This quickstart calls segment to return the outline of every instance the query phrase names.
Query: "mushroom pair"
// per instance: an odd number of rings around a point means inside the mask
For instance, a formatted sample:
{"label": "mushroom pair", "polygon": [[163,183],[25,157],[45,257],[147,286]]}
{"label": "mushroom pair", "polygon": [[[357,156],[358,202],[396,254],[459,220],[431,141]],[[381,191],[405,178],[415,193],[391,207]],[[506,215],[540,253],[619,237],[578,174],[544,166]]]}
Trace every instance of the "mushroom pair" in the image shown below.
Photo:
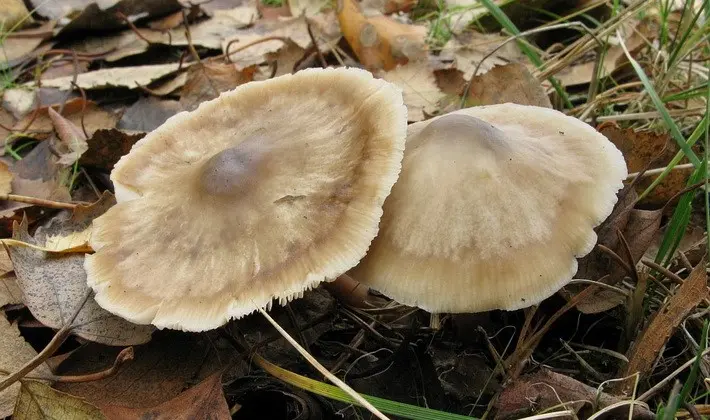
{"label": "mushroom pair", "polygon": [[553,293],[574,275],[577,257],[589,252],[596,239],[592,228],[609,215],[626,172],[621,155],[610,142],[585,124],[551,110],[509,104],[468,109],[406,127],[406,112],[400,90],[360,69],[311,69],[265,81],[245,84],[190,112],[178,114],[142,139],[119,161],[111,175],[119,203],[95,221],[90,244],[97,251],[85,260],[88,281],[102,307],[134,322],[192,331],[208,330],[267,306],[275,299],[283,303],[324,281],[331,280],[354,267],[353,276],[400,301],[438,312],[517,308],[534,304]]}

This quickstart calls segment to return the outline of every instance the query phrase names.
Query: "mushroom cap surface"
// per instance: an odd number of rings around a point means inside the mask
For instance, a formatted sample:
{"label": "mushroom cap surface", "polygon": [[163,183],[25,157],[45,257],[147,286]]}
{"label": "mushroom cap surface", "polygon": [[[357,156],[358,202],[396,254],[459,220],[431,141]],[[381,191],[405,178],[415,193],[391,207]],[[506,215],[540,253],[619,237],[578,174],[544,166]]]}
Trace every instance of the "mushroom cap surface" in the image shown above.
{"label": "mushroom cap surface", "polygon": [[464,109],[409,126],[405,153],[400,176],[385,204],[379,232],[366,256],[350,273],[353,277],[402,303],[420,307],[431,312],[477,312],[499,309],[513,310],[535,304],[550,296],[570,280],[577,270],[577,258],[590,252],[598,239],[593,229],[611,213],[628,172],[622,155],[611,142],[587,124],[554,110],[508,103]]}
{"label": "mushroom cap surface", "polygon": [[399,173],[406,135],[406,109],[399,89],[361,69],[311,69],[265,81],[245,84],[201,105],[195,111],[177,114],[137,143],[116,165],[111,175],[119,203],[94,221],[90,244],[96,252],[85,259],[89,285],[95,290],[97,302],[104,308],[135,323],[192,331],[208,330],[264,307],[277,298],[282,304],[326,280],[331,280],[348,270],[363,257],[378,228],[383,203]]}

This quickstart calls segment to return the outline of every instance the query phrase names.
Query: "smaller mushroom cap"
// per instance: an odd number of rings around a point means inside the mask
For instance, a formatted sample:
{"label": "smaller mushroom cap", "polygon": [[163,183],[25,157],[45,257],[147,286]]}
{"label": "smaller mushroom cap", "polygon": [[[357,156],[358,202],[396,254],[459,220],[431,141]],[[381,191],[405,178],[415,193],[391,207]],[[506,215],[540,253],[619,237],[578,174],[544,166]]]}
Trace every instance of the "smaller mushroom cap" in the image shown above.
{"label": "smaller mushroom cap", "polygon": [[420,307],[433,312],[476,312],[498,309],[514,310],[538,303],[558,290],[571,279],[577,269],[577,258],[590,252],[597,240],[594,230],[611,212],[627,174],[623,156],[605,137],[583,122],[550,109],[512,104],[504,104],[464,109],[423,122],[410,125],[401,174],[385,204],[379,232],[367,255],[351,273],[358,280],[403,303]]}
{"label": "smaller mushroom cap", "polygon": [[136,323],[194,331],[208,330],[271,304],[273,298],[285,302],[324,281],[333,279],[359,262],[377,231],[383,203],[399,173],[406,134],[406,112],[399,89],[359,69],[311,69],[265,81],[245,84],[187,113],[178,114],[142,139],[116,165],[111,175],[119,203],[94,221],[90,244],[96,253],[86,258],[88,281],[100,306]]}

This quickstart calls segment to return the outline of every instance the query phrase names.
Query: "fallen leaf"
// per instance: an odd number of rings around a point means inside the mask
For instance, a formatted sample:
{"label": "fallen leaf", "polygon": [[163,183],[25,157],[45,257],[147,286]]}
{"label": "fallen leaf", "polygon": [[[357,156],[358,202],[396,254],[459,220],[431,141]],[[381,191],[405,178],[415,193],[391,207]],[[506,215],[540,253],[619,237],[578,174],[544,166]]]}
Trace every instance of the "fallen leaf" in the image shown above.
{"label": "fallen leaf", "polygon": [[7,111],[4,108],[0,107],[0,124],[3,126],[0,126],[0,156],[4,155],[5,151],[5,145],[9,134],[11,132],[1,127],[11,127],[15,124],[15,120],[11,114]]}
{"label": "fallen leaf", "polygon": [[87,142],[87,138],[83,131],[73,123],[58,113],[53,108],[49,107],[47,111],[59,139],[68,152],[60,151],[61,155],[58,162],[61,165],[70,165],[77,161],[88,148]]}
{"label": "fallen leaf", "polygon": [[442,49],[441,58],[451,61],[454,67],[462,72],[464,78],[467,82],[473,77],[477,67],[479,75],[487,72],[496,66],[500,66],[516,62],[527,63],[527,59],[514,42],[510,42],[496,50],[507,38],[496,34],[484,34],[468,30],[464,36],[452,38]]}
{"label": "fallen leaf", "polygon": [[[63,117],[67,119],[74,125],[79,128],[83,136],[83,131],[81,127],[85,128],[88,135],[91,136],[96,130],[116,127],[119,117],[113,113],[100,108],[96,103],[79,98],[75,98],[67,101],[62,113]],[[37,115],[33,116],[34,113],[27,115],[15,124],[14,128],[20,130],[26,127],[30,131],[24,134],[39,139],[48,138],[55,127],[49,113],[49,109],[58,110],[60,105],[53,105],[39,108]]]}
{"label": "fallen leaf", "polygon": [[15,118],[22,118],[36,106],[37,98],[37,94],[35,90],[22,87],[10,88],[4,91],[2,105],[5,109],[11,112]]}
{"label": "fallen leaf", "polygon": [[22,0],[3,0],[3,6],[0,10],[0,27],[5,31],[10,32],[20,28],[24,24],[32,22],[30,14]]}
{"label": "fallen leaf", "polygon": [[439,90],[435,78],[431,69],[425,63],[417,62],[398,67],[383,74],[383,79],[394,84],[402,89],[404,102],[407,108],[407,112],[408,121],[412,122],[421,121],[434,114],[438,109],[439,101],[445,97],[445,94]]}
{"label": "fallen leaf", "polygon": [[[59,390],[85,399],[91,403],[100,406],[112,404],[130,407],[155,406],[180,394],[198,375],[202,364],[213,345],[204,337],[172,331],[158,331],[154,340],[145,345],[135,347],[135,359],[129,364],[124,365],[113,377],[82,383],[58,383],[54,386]],[[113,365],[120,348],[102,346],[94,343],[90,343],[71,354],[58,368],[57,375],[79,375],[104,370]]]}
{"label": "fallen leaf", "polygon": [[20,393],[13,415],[14,420],[33,420],[44,419],[48,420],[59,419],[86,420],[102,420],[106,418],[98,408],[77,397],[58,391],[43,383],[31,380],[21,380]]}
{"label": "fallen leaf", "polygon": [[[73,254],[51,255],[28,247],[8,246],[19,284],[25,298],[24,302],[34,317],[48,327],[58,329],[64,326],[70,316],[82,302],[89,289],[86,283],[86,274],[83,269],[84,255]],[[93,298],[89,298],[75,319],[73,333],[87,340],[115,346],[141,344],[150,340],[153,326],[135,325],[102,309]],[[86,229],[93,219],[107,210],[113,204],[112,197],[104,196],[101,201],[89,206],[80,206],[72,213],[64,211],[54,218],[49,225],[38,230],[34,238],[28,234],[26,220],[13,231],[13,239],[36,245],[45,244],[47,236],[62,234],[66,237],[69,232]]]}
{"label": "fallen leaf", "polygon": [[8,254],[7,254],[6,250],[2,250],[4,251],[0,251],[0,276],[4,275],[14,270],[13,266]]}
{"label": "fallen leaf", "polygon": [[262,64],[267,61],[267,54],[275,53],[284,47],[284,42],[277,39],[260,41],[269,37],[279,37],[291,41],[301,48],[306,49],[311,45],[311,40],[307,30],[306,22],[304,16],[280,21],[260,21],[251,28],[238,31],[234,36],[224,40],[221,45],[225,54],[229,54],[230,61],[237,64],[239,70],[254,65]]}
{"label": "fallen leaf", "polygon": [[[141,86],[146,86],[155,81],[178,71],[180,63],[172,63],[170,64],[144,65],[140,66],[108,68],[88,72],[78,75],[76,84],[83,89],[96,89],[116,87],[123,87],[131,89],[135,89]],[[54,79],[43,80],[41,84],[45,87],[52,87],[64,90],[69,90],[73,89],[72,84],[73,76],[67,76]]]}
{"label": "fallen leaf", "polygon": [[173,29],[178,27],[183,24],[184,20],[182,10],[174,13],[170,14],[159,19],[154,20],[148,23],[148,25],[151,29],[159,31],[165,31]]}
{"label": "fallen leaf", "polygon": [[708,291],[706,267],[706,262],[704,258],[693,270],[684,282],[657,312],[644,330],[640,332],[636,340],[627,353],[629,361],[620,377],[630,376],[638,372],[641,380],[649,374],[655,363],[661,351],[665,346],[673,333],[695,307],[704,299],[708,297]]}
{"label": "fallen leaf", "polygon": [[261,1],[257,3],[257,9],[263,20],[278,20],[282,18],[287,18],[293,16],[289,7],[288,4],[283,4],[280,6],[270,6],[264,5]]}
{"label": "fallen leaf", "polygon": [[150,88],[151,95],[158,96],[166,96],[171,94],[181,88],[185,85],[188,79],[188,72],[181,72],[174,77],[164,82]]}
{"label": "fallen leaf", "polygon": [[155,420],[163,419],[178,420],[203,419],[222,420],[231,420],[230,411],[222,389],[221,374],[215,373],[200,383],[170,400],[153,407],[143,408],[135,408],[112,405],[101,405],[101,412],[110,420],[140,420],[148,418]]}
{"label": "fallen leaf", "polygon": [[473,22],[488,13],[487,9],[474,0],[444,0],[447,8],[450,29],[453,34],[460,35],[470,27]]}
{"label": "fallen leaf", "polygon": [[306,52],[306,50],[302,48],[292,41],[288,40],[283,46],[275,52],[264,54],[266,62],[276,66],[276,72],[274,73],[274,77],[292,73],[296,70],[296,65],[302,61]]}
{"label": "fallen leaf", "polygon": [[494,67],[486,73],[472,77],[470,87],[465,99],[465,107],[498,104],[509,102],[525,105],[531,105],[552,108],[551,103],[541,84],[521,63],[511,63],[506,65]]}
{"label": "fallen leaf", "polygon": [[[600,391],[574,379],[544,368],[532,374],[523,376],[508,384],[495,402],[496,419],[504,420],[521,418],[534,415],[556,407],[574,410],[577,418],[587,418],[600,409],[622,402],[622,399]],[[633,413],[633,419],[654,419],[655,415],[643,406],[635,405]],[[622,405],[617,408],[606,413],[607,418],[625,418],[629,413],[629,405]]]}
{"label": "fallen leaf", "polygon": [[360,9],[358,3],[353,0],[339,0],[338,5],[338,18],[343,35],[363,65],[370,69],[377,69],[392,70],[399,64],[405,64],[410,61],[422,60],[426,59],[427,49],[425,41],[427,30],[422,26],[404,24],[385,16],[378,16],[366,17]]}
{"label": "fallen leaf", "polygon": [[[24,339],[20,334],[17,325],[11,325],[4,316],[0,316],[0,370],[8,372],[14,372],[18,370],[37,355],[36,351]],[[4,418],[10,416],[13,412],[17,398],[20,392],[20,383],[15,383],[5,390],[0,392],[0,418]],[[51,375],[51,372],[45,364],[41,364],[30,373],[33,375]],[[4,378],[4,374],[0,374],[0,379]]]}
{"label": "fallen leaf", "polygon": [[[132,30],[127,30],[113,36],[87,38],[70,44],[70,48],[86,54],[102,54],[105,61],[112,62],[130,56],[146,52],[150,46],[146,40],[153,44],[160,44],[174,46],[185,46],[189,44],[183,26],[166,31],[140,28],[136,32]],[[255,22],[258,15],[256,8],[252,6],[244,6],[225,10],[217,10],[212,18],[190,25],[190,33],[192,45],[212,49],[220,49],[224,40],[234,37],[240,30]]]}
{"label": "fallen leaf", "polygon": [[184,110],[191,111],[195,109],[203,102],[216,98],[221,93],[253,80],[255,69],[254,67],[249,67],[241,71],[236,68],[234,64],[219,60],[205,60],[191,67],[188,71],[188,80],[186,84],[182,89],[182,93],[180,99],[180,104]]}
{"label": "fallen leaf", "polygon": [[0,161],[0,195],[10,194],[12,190],[12,181],[14,176],[10,170],[9,166],[4,162]]}
{"label": "fallen leaf", "polygon": [[108,130],[97,130],[91,138],[87,141],[88,145],[88,149],[80,158],[79,163],[83,166],[98,168],[111,172],[115,164],[120,158],[128,153],[136,142],[145,136],[145,133],[139,133],[132,134],[116,129],[110,129]]}
{"label": "fallen leaf", "polygon": [[117,126],[117,129],[141,132],[149,132],[160,126],[170,117],[183,110],[179,102],[172,100],[163,100],[152,97],[143,97],[125,110]]}
{"label": "fallen leaf", "polygon": [[17,279],[14,273],[7,272],[0,277],[0,308],[9,305],[21,304],[23,301],[21,289],[17,283]]}
{"label": "fallen leaf", "polygon": [[[35,55],[44,48],[39,48],[42,43],[52,37],[53,33],[53,29],[56,25],[56,21],[48,21],[36,28],[31,28],[12,32],[5,35],[0,50],[0,63],[4,63],[11,67],[17,65],[23,60]],[[51,47],[52,43],[48,41],[47,45]]]}
{"label": "fallen leaf", "polygon": [[[676,143],[668,133],[656,133],[646,130],[635,130],[631,128],[621,128],[613,123],[604,123],[598,127],[598,130],[617,146],[623,155],[630,173],[640,172],[652,164],[648,169],[652,169],[668,165],[679,149]],[[673,170],[641,203],[656,207],[662,206],[677,193],[686,187],[688,178],[692,172],[691,168]],[[637,191],[642,192],[651,184],[656,177],[652,176],[643,179],[637,183]],[[688,163],[687,159],[683,158],[682,163]]]}
{"label": "fallen leaf", "polygon": [[[52,61],[46,69],[42,72],[41,79],[44,80],[54,79],[64,77],[71,76],[75,73],[82,74],[88,71],[89,65],[89,61],[79,61],[75,63],[71,61],[70,62],[62,61]],[[65,91],[62,95],[66,95]],[[55,101],[51,103],[57,103]]]}
{"label": "fallen leaf", "polygon": [[290,0],[287,4],[290,10],[292,16],[298,16],[305,15],[306,17],[310,17],[316,15],[320,13],[322,9],[330,5],[330,2],[327,0]]}
{"label": "fallen leaf", "polygon": [[364,11],[368,9],[377,11],[380,14],[388,15],[400,12],[410,12],[417,3],[417,0],[365,0],[361,2],[361,6]]}

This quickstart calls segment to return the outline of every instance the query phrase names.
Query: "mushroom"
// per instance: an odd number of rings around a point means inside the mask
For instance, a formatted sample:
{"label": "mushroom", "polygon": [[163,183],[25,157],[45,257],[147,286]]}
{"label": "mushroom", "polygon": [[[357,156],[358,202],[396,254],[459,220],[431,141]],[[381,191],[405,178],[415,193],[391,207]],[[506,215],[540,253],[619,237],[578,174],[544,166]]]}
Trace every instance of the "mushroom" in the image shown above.
{"label": "mushroom", "polygon": [[116,165],[111,175],[119,203],[94,221],[90,244],[96,253],[86,258],[85,269],[100,306],[135,323],[192,331],[207,330],[270,305],[274,298],[283,304],[325,280],[332,280],[358,263],[376,234],[384,202],[400,171],[406,132],[406,111],[400,90],[360,69],[309,69],[290,75],[239,86],[191,112],[177,114],[139,141]]}
{"label": "mushroom", "polygon": [[364,259],[350,272],[353,277],[401,303],[417,306],[432,312],[479,312],[497,309],[513,310],[533,305],[550,296],[571,280],[577,269],[577,258],[590,252],[598,239],[593,229],[611,213],[627,171],[622,154],[605,137],[583,122],[551,109],[509,103],[464,109],[409,126],[405,155],[400,176],[385,204],[379,232]]}

